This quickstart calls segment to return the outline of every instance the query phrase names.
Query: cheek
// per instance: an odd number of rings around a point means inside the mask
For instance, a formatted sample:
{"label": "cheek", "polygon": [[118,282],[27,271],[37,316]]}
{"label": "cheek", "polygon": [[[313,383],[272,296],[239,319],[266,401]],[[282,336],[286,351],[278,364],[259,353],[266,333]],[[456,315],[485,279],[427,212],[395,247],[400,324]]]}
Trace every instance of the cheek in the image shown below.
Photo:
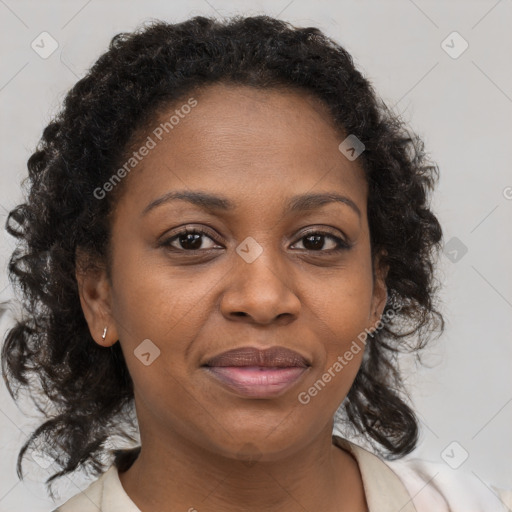
{"label": "cheek", "polygon": [[306,406],[311,415],[325,415],[330,417],[343,401],[347,395],[360,368],[365,349],[365,342],[367,334],[364,330],[368,327],[370,306],[369,293],[358,287],[357,292],[346,287],[337,287],[335,292],[331,289],[330,300],[318,301],[321,306],[312,311],[315,317],[320,349],[318,353],[318,364],[307,383],[300,391],[297,397],[299,403]]}
{"label": "cheek", "polygon": [[326,382],[332,382],[329,386],[336,396],[336,400],[343,399],[350,387],[359,369],[365,349],[365,343],[368,337],[368,330],[371,326],[372,288],[371,266],[362,258],[353,266],[358,268],[345,269],[324,283],[328,286],[312,288],[310,293],[312,322],[316,324],[319,333],[318,337],[321,341],[323,354],[319,370],[320,377]]}
{"label": "cheek", "polygon": [[365,332],[370,326],[370,310],[371,302],[366,294],[339,297],[339,300],[330,305],[325,317],[332,334],[335,336],[331,343],[328,343],[325,348],[329,359],[342,354],[351,346],[353,342],[362,338]]}
{"label": "cheek", "polygon": [[201,307],[201,303],[218,281],[217,274],[199,268],[192,273],[189,268],[172,267],[153,255],[140,256],[141,252],[127,250],[117,258],[113,279],[113,310],[116,321],[120,324],[126,342],[133,344],[147,338],[165,344],[178,331],[189,331],[198,321],[196,316],[206,309]]}
{"label": "cheek", "polygon": [[186,350],[202,325],[207,321],[208,308],[203,305],[205,298],[218,280],[212,273],[199,270],[191,277],[190,271],[186,274],[166,265],[156,264],[154,260],[131,257],[130,251],[124,251],[115,262],[115,270],[112,277],[113,284],[112,301],[114,318],[128,369],[134,383],[141,393],[155,393],[154,399],[158,399],[158,394],[165,394],[165,400],[169,402],[174,394],[179,401],[183,394],[180,383],[186,376]]}
{"label": "cheek", "polygon": [[326,333],[326,340],[331,339],[330,347],[336,349],[342,349],[368,327],[371,318],[372,296],[372,281],[371,270],[367,269],[365,263],[360,260],[357,264],[333,274],[327,279],[323,280],[322,285],[311,286],[308,295],[312,315],[317,318],[318,326],[324,326]]}

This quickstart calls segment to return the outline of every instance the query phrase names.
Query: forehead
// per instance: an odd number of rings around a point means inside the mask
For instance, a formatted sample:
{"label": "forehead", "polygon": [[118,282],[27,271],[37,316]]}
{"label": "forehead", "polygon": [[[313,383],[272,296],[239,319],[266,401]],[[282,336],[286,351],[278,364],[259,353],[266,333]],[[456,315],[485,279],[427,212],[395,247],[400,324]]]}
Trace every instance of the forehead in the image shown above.
{"label": "forehead", "polygon": [[[198,104],[191,113],[180,121],[180,130],[176,126],[176,132],[194,137],[193,143],[195,148],[200,144],[202,149],[214,152],[220,150],[233,153],[252,155],[261,152],[262,158],[277,154],[299,155],[308,154],[318,158],[323,153],[328,154],[333,143],[337,146],[344,136],[335,125],[326,105],[306,91],[281,87],[268,89],[222,83],[209,86],[194,95]],[[181,108],[179,103],[161,113],[159,120],[165,120],[170,111]]]}
{"label": "forehead", "polygon": [[[350,161],[339,151],[338,146],[346,136],[334,123],[327,106],[306,91],[281,88],[265,89],[221,83],[208,86],[160,110],[139,141],[151,137],[156,144],[128,178],[137,184],[137,195],[141,198],[179,188],[207,189],[240,198],[258,195],[276,198],[315,190],[352,193],[362,210],[366,200],[366,182],[363,171],[357,161]],[[190,103],[190,97],[197,103],[192,109],[182,107]]]}

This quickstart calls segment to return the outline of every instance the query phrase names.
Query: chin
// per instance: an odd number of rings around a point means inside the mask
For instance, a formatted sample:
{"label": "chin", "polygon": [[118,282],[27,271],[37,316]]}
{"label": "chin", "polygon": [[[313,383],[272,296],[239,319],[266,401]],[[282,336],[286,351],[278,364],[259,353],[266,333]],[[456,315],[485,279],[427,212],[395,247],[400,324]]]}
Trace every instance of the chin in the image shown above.
{"label": "chin", "polygon": [[208,439],[206,449],[230,459],[253,462],[257,460],[261,462],[280,460],[292,455],[297,451],[307,446],[311,439],[307,430],[285,429],[275,425],[257,428],[253,425],[248,425],[247,428],[234,430],[233,428],[229,429],[230,435]]}

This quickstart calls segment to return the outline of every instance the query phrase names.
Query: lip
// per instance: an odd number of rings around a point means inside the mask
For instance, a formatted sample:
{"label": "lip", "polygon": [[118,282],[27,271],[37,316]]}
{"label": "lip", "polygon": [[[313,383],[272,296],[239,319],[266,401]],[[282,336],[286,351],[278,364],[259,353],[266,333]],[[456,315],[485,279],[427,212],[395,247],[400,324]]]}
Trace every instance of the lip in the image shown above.
{"label": "lip", "polygon": [[238,395],[254,398],[270,398],[283,394],[297,382],[310,366],[310,362],[304,357],[298,353],[284,347],[276,346],[265,350],[261,350],[254,347],[246,347],[229,350],[211,358],[202,366],[212,377]]}

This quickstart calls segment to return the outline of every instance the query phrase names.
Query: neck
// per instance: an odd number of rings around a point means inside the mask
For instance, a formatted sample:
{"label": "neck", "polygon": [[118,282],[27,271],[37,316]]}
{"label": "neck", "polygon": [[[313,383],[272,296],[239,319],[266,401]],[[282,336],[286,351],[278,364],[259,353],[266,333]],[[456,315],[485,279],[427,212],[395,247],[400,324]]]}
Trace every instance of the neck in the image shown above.
{"label": "neck", "polygon": [[348,511],[355,512],[367,510],[361,479],[357,463],[349,453],[332,444],[332,425],[328,425],[324,431],[308,445],[286,457],[271,461],[242,461],[209,452],[175,433],[171,436],[151,435],[146,439],[142,438],[142,448],[139,456],[128,470],[119,474],[122,485],[134,503],[143,511],[169,510],[169,505],[175,510],[223,512],[240,511],[253,512],[284,512],[301,510]]}

